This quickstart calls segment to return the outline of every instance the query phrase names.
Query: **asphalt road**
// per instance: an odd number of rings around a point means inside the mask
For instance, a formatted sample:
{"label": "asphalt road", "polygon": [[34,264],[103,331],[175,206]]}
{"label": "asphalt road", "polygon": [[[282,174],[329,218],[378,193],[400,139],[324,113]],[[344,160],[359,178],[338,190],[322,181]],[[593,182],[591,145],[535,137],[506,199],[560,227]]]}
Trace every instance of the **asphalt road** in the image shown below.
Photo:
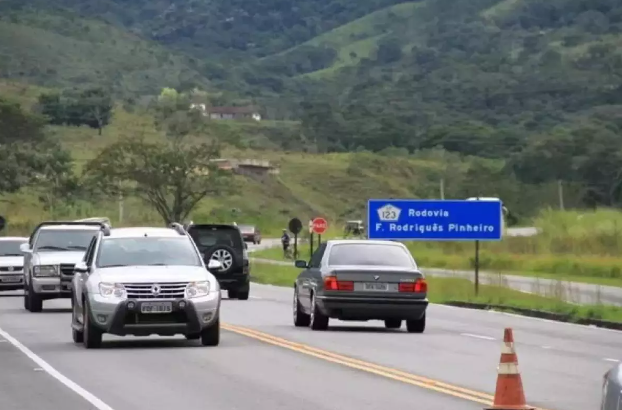
{"label": "asphalt road", "polygon": [[222,308],[223,332],[220,346],[213,348],[199,346],[182,338],[123,338],[106,336],[103,349],[87,351],[71,342],[69,302],[65,300],[45,301],[43,313],[34,314],[23,311],[21,297],[0,297],[0,408],[10,410],[50,409],[81,410],[91,409],[108,410],[233,409],[357,409],[412,408],[466,410],[482,409],[492,398],[504,326],[513,328],[526,393],[529,403],[548,410],[585,410],[598,408],[602,375],[619,357],[622,333],[491,312],[474,311],[433,305],[429,311],[427,332],[421,335],[385,330],[378,321],[364,324],[333,321],[330,331],[318,332],[293,327],[291,315],[292,289],[253,284],[249,301],[224,300]]}
{"label": "asphalt road", "polygon": [[[220,346],[211,348],[180,338],[121,338],[106,335],[103,349],[87,351],[71,341],[69,300],[45,301],[43,313],[34,314],[23,311],[21,295],[0,297],[0,410],[58,409],[71,410],[205,410],[263,409],[355,410],[423,408],[433,410],[479,410],[492,400],[504,327],[513,327],[519,361],[528,402],[546,410],[585,410],[598,408],[603,374],[619,359],[622,333],[492,312],[486,312],[431,305],[428,315],[428,327],[425,334],[409,334],[404,331],[386,331],[378,321],[363,324],[332,321],[328,332],[318,332],[293,327],[291,314],[292,289],[253,284],[249,301],[224,300],[222,308],[223,333]],[[275,244],[267,241],[261,247]]]}

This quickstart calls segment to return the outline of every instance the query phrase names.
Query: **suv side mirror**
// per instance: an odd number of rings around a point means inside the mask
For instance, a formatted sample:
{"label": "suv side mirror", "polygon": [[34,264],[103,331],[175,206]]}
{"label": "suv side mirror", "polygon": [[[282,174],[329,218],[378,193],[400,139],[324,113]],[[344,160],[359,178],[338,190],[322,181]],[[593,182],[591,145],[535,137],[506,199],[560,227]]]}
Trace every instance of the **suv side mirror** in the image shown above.
{"label": "suv side mirror", "polygon": [[295,267],[302,269],[306,269],[308,268],[308,264],[307,261],[303,260],[296,260],[295,263]]}
{"label": "suv side mirror", "polygon": [[20,246],[20,251],[23,253],[29,253],[31,252],[31,248],[29,243],[22,243]]}
{"label": "suv side mirror", "polygon": [[244,249],[248,250],[246,249],[248,249],[248,245],[245,241],[244,244]]}
{"label": "suv side mirror", "polygon": [[74,267],[74,271],[76,272],[83,273],[87,273],[91,270],[89,268],[84,261],[79,261]]}
{"label": "suv side mirror", "polygon": [[222,263],[216,260],[211,259],[208,263],[207,269],[211,271],[212,270],[219,270],[223,268],[223,267]]}

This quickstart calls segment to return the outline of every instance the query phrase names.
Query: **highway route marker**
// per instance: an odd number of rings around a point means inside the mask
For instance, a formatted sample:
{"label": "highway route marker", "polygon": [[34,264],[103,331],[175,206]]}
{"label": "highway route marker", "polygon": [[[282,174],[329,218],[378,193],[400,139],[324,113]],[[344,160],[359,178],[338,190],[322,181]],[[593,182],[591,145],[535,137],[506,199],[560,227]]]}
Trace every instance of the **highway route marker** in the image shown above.
{"label": "highway route marker", "polygon": [[422,200],[400,199],[369,199],[367,209],[368,213],[367,234],[370,240],[418,241],[475,241],[475,293],[479,292],[479,241],[501,241],[503,236],[503,205],[501,201],[479,200]]}

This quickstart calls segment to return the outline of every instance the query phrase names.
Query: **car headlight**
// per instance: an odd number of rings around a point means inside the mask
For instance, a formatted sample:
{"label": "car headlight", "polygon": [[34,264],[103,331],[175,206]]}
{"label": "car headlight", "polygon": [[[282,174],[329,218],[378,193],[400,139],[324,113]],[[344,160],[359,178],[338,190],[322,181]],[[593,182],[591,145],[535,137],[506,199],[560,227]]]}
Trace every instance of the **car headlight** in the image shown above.
{"label": "car headlight", "polygon": [[209,294],[210,289],[210,285],[209,281],[204,281],[200,282],[193,282],[188,284],[186,288],[186,294],[188,298],[194,298],[206,296]]}
{"label": "car headlight", "polygon": [[103,282],[99,284],[99,289],[100,293],[103,297],[110,298],[124,299],[128,296],[125,288],[122,284],[116,283],[107,283]]}
{"label": "car headlight", "polygon": [[34,276],[39,277],[44,277],[59,276],[59,266],[57,265],[41,265],[39,266],[35,266],[33,269]]}

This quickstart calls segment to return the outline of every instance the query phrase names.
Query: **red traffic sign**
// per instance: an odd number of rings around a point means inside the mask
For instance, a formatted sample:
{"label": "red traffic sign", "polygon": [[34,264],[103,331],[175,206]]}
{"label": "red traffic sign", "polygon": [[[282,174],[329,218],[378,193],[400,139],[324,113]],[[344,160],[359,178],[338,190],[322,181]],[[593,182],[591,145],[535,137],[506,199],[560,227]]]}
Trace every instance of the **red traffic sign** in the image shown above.
{"label": "red traffic sign", "polygon": [[316,218],[312,221],[312,231],[317,234],[320,235],[324,234],[327,230],[328,226],[328,223],[326,219],[320,217]]}

